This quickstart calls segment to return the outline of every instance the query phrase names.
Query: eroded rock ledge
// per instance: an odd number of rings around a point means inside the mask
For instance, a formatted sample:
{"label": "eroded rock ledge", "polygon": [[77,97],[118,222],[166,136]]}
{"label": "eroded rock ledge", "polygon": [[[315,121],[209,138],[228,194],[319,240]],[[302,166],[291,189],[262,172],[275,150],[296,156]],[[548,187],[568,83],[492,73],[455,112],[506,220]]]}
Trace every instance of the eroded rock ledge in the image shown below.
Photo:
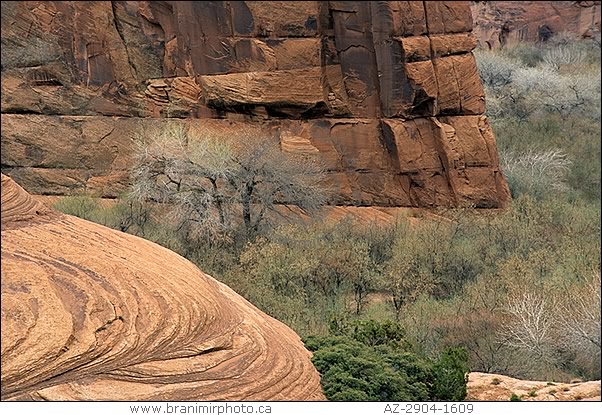
{"label": "eroded rock ledge", "polygon": [[499,169],[495,140],[484,115],[484,96],[473,56],[472,18],[468,2],[403,1],[193,2],[86,2],[2,2],[2,169],[32,193],[64,195],[87,189],[102,197],[113,197],[126,186],[132,135],[141,124],[168,117],[201,128],[217,128],[222,135],[249,125],[262,126],[266,134],[281,142],[283,151],[316,151],[325,163],[336,190],[335,205],[432,207],[453,206],[502,207],[509,199],[509,191]]}
{"label": "eroded rock ledge", "polygon": [[2,230],[1,235],[2,279],[1,400],[323,400],[318,374],[311,364],[309,353],[292,330],[260,311],[229,288],[198,270],[193,264],[174,253],[151,242],[70,216],[50,211],[34,200],[12,180],[2,174]]}

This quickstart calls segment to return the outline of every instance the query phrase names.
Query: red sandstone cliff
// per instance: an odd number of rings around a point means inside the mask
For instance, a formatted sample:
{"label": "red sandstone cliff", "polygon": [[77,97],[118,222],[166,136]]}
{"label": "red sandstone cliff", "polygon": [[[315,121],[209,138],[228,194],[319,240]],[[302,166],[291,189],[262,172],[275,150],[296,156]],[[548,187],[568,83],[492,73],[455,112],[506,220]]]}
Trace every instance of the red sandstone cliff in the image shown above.
{"label": "red sandstone cliff", "polygon": [[475,46],[469,2],[336,2],[168,2],[2,2],[2,169],[33,194],[65,194],[85,188],[111,198],[126,188],[132,134],[145,123],[156,123],[167,117],[224,133],[251,123],[259,124],[281,144],[283,151],[318,151],[337,190],[335,203],[343,205],[500,207],[510,198],[507,186],[500,172],[494,136],[484,114],[484,95],[471,51]]}
{"label": "red sandstone cliff", "polygon": [[471,6],[475,26],[474,30],[476,36],[483,47],[497,48],[505,44],[510,45],[522,41],[529,41],[533,42],[545,40],[557,33],[564,32],[572,33],[578,36],[588,37],[600,32],[601,8],[601,1],[472,1]]}

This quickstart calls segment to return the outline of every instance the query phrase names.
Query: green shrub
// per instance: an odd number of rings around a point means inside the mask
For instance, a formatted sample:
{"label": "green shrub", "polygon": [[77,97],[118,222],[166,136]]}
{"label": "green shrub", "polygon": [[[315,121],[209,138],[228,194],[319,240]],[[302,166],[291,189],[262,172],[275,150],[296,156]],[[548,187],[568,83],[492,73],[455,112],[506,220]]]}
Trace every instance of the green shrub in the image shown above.
{"label": "green shrub", "polygon": [[[407,401],[428,399],[427,389],[421,385],[414,385],[409,383],[407,378],[403,373],[393,370],[382,357],[384,353],[347,337],[340,337],[332,345],[314,350],[312,360],[316,368],[321,374],[322,384],[326,397],[331,400],[341,400],[353,397],[371,401],[387,400],[392,401],[398,400]],[[307,345],[312,345],[311,340]]]}
{"label": "green shrub", "polygon": [[397,344],[404,339],[404,333],[402,328],[397,322],[391,321],[378,322],[373,320],[359,320],[352,323],[352,326],[349,335],[354,339],[370,346]]}
{"label": "green shrub", "polygon": [[438,400],[456,401],[463,400],[466,395],[466,386],[468,379],[468,355],[466,350],[460,348],[446,349],[435,364],[433,369],[435,376],[433,384],[433,389],[432,396]]}
{"label": "green shrub", "polygon": [[[329,400],[406,401],[445,400],[462,400],[466,394],[466,354],[459,350],[448,350],[435,362],[421,358],[405,349],[401,336],[403,330],[394,322],[384,322],[366,321],[356,323],[348,328],[345,334],[318,337],[312,336],[305,339],[306,347],[313,352],[312,360],[316,369],[320,372],[325,395]],[[339,329],[339,333],[346,331]]]}
{"label": "green shrub", "polygon": [[68,196],[60,198],[53,207],[57,210],[63,213],[79,217],[88,220],[92,220],[97,212],[101,207],[99,201],[89,196]]}
{"label": "green shrub", "polygon": [[529,67],[537,67],[544,59],[544,51],[541,46],[536,44],[523,42],[511,46],[504,49],[501,54],[507,58],[515,60],[519,65],[523,65]]}

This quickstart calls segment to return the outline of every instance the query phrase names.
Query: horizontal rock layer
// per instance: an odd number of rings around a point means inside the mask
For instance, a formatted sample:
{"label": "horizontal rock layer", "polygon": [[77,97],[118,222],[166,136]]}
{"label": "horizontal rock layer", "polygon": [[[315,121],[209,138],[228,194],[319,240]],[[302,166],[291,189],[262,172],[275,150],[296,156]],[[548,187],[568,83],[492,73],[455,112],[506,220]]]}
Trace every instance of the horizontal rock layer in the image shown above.
{"label": "horizontal rock layer", "polygon": [[[257,132],[280,142],[282,151],[304,154],[319,154],[327,171],[326,178],[337,189],[334,202],[339,205],[430,206],[474,205],[480,207],[498,207],[500,194],[507,192],[505,182],[499,170],[494,137],[486,118],[481,115],[419,118],[413,120],[391,119],[325,118],[306,120],[274,119],[264,122]],[[2,163],[6,172],[26,188],[37,194],[61,195],[86,191],[102,197],[118,197],[127,190],[128,172],[134,142],[123,137],[133,136],[143,125],[148,128],[167,123],[181,123],[206,134],[234,135],[249,126],[246,122],[218,119],[205,120],[201,123],[190,119],[165,119],[113,118],[98,116],[52,116],[4,114],[2,120],[3,137],[13,137],[2,141]]]}
{"label": "horizontal rock layer", "polygon": [[2,283],[1,400],[310,400],[323,399],[318,374],[311,364],[310,356],[297,335],[283,324],[264,314],[226,286],[201,272],[190,262],[168,250],[148,241],[70,216],[53,212],[34,200],[12,180],[2,174],[2,229],[1,233]]}
{"label": "horizontal rock layer", "polygon": [[191,125],[260,125],[281,141],[283,150],[317,154],[324,160],[337,193],[335,203],[346,204],[414,207],[473,205],[483,207],[502,207],[510,197],[497,162],[495,141],[483,115],[484,95],[472,53],[477,41],[473,36],[469,2],[346,2],[243,2],[3,2],[2,6],[2,147],[2,169],[32,193],[65,194],[84,188],[112,198],[126,188],[132,137],[144,123],[154,123],[153,118],[192,118]]}

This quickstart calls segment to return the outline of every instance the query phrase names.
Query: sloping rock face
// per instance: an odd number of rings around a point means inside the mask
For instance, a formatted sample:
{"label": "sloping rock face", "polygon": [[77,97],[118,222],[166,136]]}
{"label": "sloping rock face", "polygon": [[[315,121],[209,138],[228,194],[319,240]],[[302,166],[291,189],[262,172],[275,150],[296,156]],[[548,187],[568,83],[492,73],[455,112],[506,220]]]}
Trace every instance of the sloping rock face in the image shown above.
{"label": "sloping rock face", "polygon": [[523,41],[537,42],[546,40],[555,34],[562,32],[568,32],[584,37],[589,37],[600,32],[601,10],[601,1],[472,1],[471,6],[475,26],[474,31],[481,47],[492,49],[496,49],[505,45],[511,45]]}
{"label": "sloping rock face", "polygon": [[2,300],[1,341],[1,400],[310,400],[323,399],[318,376],[298,336],[283,324],[264,314],[226,286],[201,272],[190,262],[168,250],[148,241],[73,217],[51,211],[35,200],[11,179],[2,174],[1,213]]}
{"label": "sloping rock face", "polygon": [[467,386],[467,400],[478,401],[509,401],[514,393],[521,401],[601,401],[601,381],[576,382],[568,384],[552,382],[523,380],[501,375],[487,373],[471,372]]}
{"label": "sloping rock face", "polygon": [[32,193],[61,195],[87,188],[104,197],[114,197],[126,187],[132,147],[131,138],[142,126],[168,118],[228,135],[251,124],[260,126],[286,151],[319,154],[336,189],[335,205],[411,206],[415,207],[452,206],[502,207],[510,198],[506,182],[500,173],[495,140],[484,113],[484,95],[471,50],[475,47],[469,2],[350,1],[248,2],[32,2],[2,2],[2,169]]}

